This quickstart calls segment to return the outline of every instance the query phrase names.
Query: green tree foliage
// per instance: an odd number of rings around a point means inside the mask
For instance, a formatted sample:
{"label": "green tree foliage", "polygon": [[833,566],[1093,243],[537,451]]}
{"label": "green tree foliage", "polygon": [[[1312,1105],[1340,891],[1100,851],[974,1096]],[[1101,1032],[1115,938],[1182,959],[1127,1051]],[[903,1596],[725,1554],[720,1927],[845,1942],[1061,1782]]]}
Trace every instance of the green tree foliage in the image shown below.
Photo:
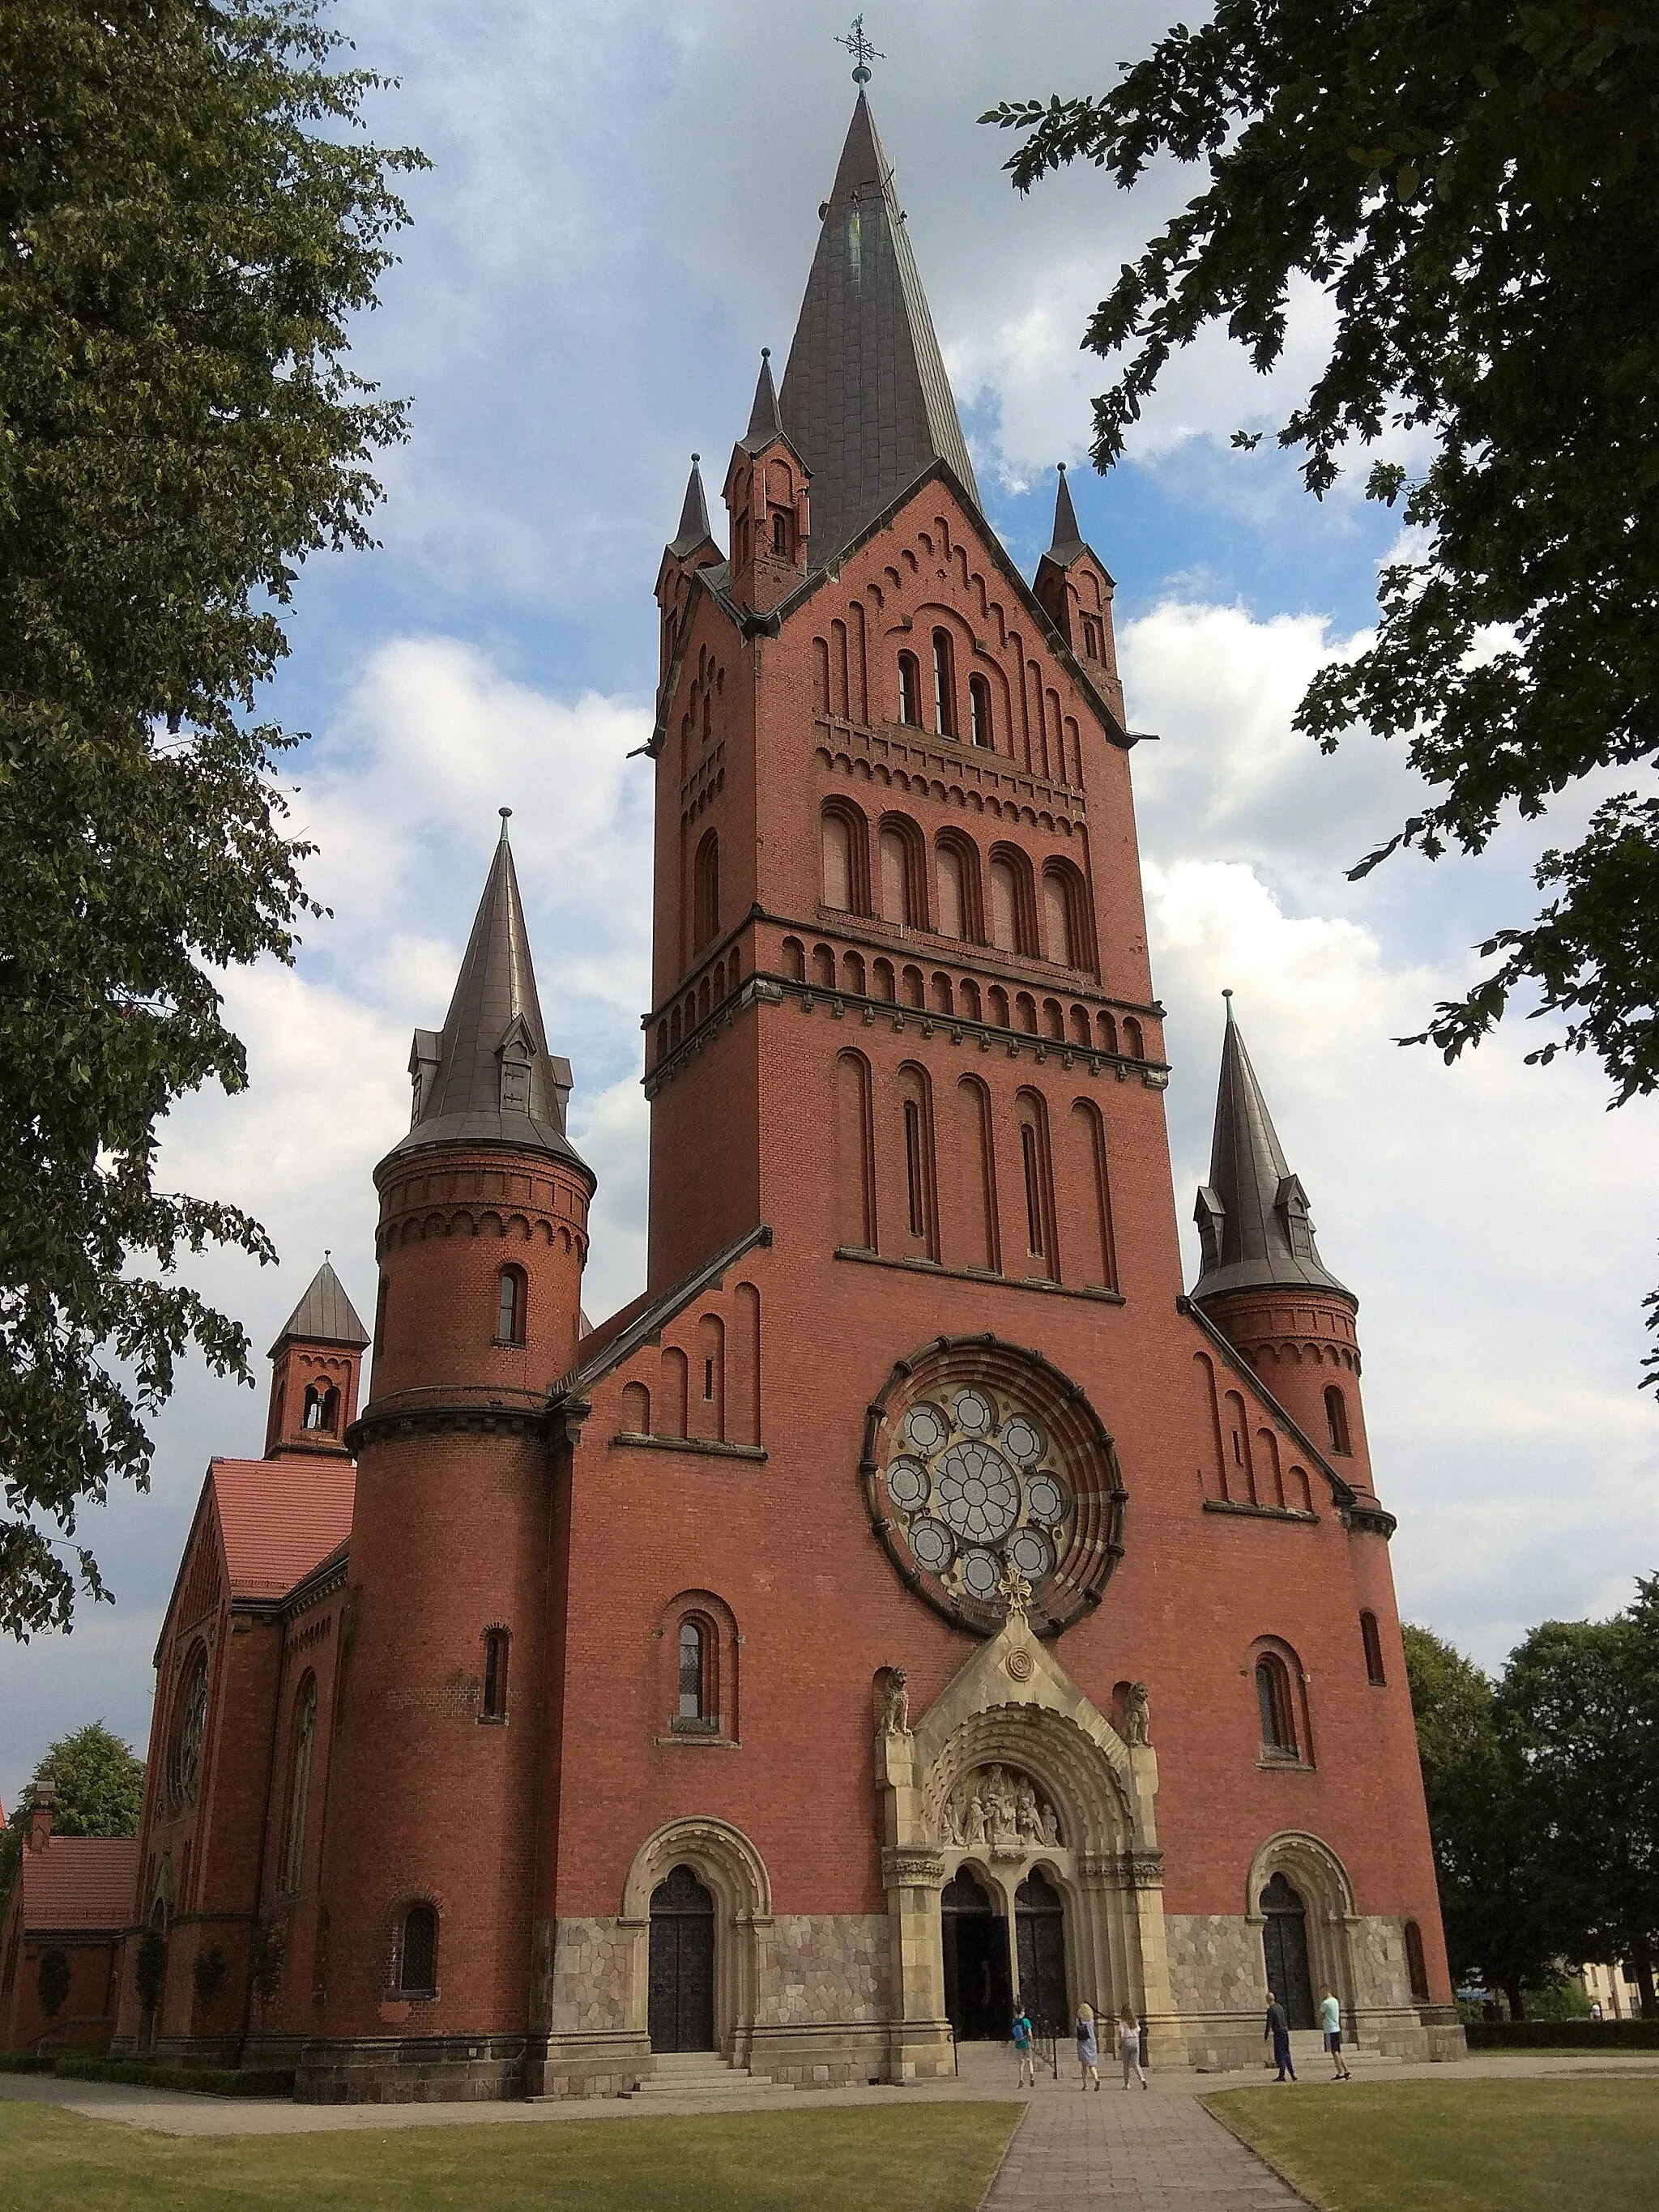
{"label": "green tree foliage", "polygon": [[1534,1828],[1553,1917],[1568,1956],[1628,1961],[1638,1985],[1644,2017],[1659,2017],[1654,1970],[1659,1950],[1659,1577],[1641,1582],[1637,1604],[1606,1623],[1546,1623],[1534,1629],[1510,1656],[1502,1694],[1526,1758]]}
{"label": "green tree foliage", "polygon": [[[1265,373],[1281,359],[1292,277],[1321,285],[1335,315],[1328,359],[1279,433],[1316,495],[1328,489],[1349,453],[1395,431],[1426,438],[1433,459],[1414,483],[1393,463],[1370,467],[1368,495],[1401,507],[1419,549],[1382,570],[1379,621],[1370,648],[1318,674],[1296,720],[1327,750],[1355,723],[1403,740],[1433,799],[1353,871],[1359,876],[1401,847],[1480,853],[1510,811],[1534,818],[1588,780],[1589,833],[1538,867],[1546,904],[1529,925],[1500,928],[1480,951],[1496,963],[1460,1000],[1440,1004],[1425,1033],[1450,1060],[1491,1031],[1517,991],[1566,1023],[1528,1058],[1595,1051],[1623,1102],[1659,1085],[1659,805],[1649,775],[1659,750],[1659,14],[1649,0],[1218,0],[1201,28],[1177,25],[1103,97],[1005,103],[984,118],[1026,134],[1008,167],[1020,188],[1081,157],[1128,188],[1161,156],[1206,168],[1208,184],[1122,273],[1088,325],[1085,345],[1124,364],[1095,410],[1097,462],[1109,466],[1170,354],[1219,321]],[[1607,788],[1639,770],[1647,787]]]}
{"label": "green tree foliage", "polygon": [[36,1783],[51,1783],[57,1796],[52,1826],[55,1834],[87,1837],[132,1837],[139,1833],[145,1765],[127,1744],[97,1721],[50,1745],[0,1836],[0,1902],[9,1893],[29,1825],[30,1792]]}
{"label": "green tree foliage", "polygon": [[1476,1981],[1505,1992],[1514,2020],[1525,2017],[1525,1990],[1551,1985],[1562,1945],[1538,1850],[1522,1750],[1494,1685],[1479,1668],[1430,1631],[1408,1625],[1402,1632],[1450,1968],[1455,1983]]}
{"label": "green tree foliage", "polygon": [[375,76],[335,65],[339,41],[304,0],[0,0],[0,1625],[16,1636],[72,1620],[76,1577],[53,1545],[74,1551],[84,1589],[105,1595],[95,1559],[74,1539],[77,1508],[122,1479],[145,1486],[151,1446],[145,1423],[170,1393],[176,1359],[193,1346],[216,1370],[248,1377],[246,1336],[179,1278],[184,1255],[220,1241],[270,1258],[265,1232],[234,1206],[156,1188],[155,1127],[173,1101],[211,1079],[233,1092],[246,1080],[243,1048],[222,1023],[214,971],[270,953],[288,960],[307,905],[273,770],[289,736],[251,718],[255,693],[286,651],[283,622],[298,562],[315,550],[368,545],[374,450],[404,434],[404,411],[344,367],[349,317],[370,306],[404,210],[387,179],[421,157],[363,143],[360,112]]}

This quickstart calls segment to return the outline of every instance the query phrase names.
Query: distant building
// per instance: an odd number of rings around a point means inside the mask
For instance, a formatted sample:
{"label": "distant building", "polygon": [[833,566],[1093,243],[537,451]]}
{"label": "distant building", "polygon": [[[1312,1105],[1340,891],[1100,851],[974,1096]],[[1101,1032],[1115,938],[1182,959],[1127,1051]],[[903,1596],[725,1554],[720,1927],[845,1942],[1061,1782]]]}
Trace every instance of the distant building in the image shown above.
{"label": "distant building", "polygon": [[697,466],[659,569],[653,1002],[644,1020],[652,1131],[648,1287],[595,1329],[580,1314],[593,1176],[566,1133],[570,1066],[548,1048],[512,854],[502,831],[443,1029],[415,1032],[411,1124],[380,1160],[373,1376],[358,1407],[367,1331],[326,1266],[276,1340],[264,1458],[212,1463],[159,1644],[137,1917],[167,1947],[158,2002],[123,1974],[118,2048],[295,2064],[311,2099],[609,2094],[696,2050],[803,2086],[949,2073],[953,2039],[1003,2035],[1016,1992],[1043,2026],[1133,2005],[1161,2064],[1253,2059],[1270,1980],[1301,2027],[1328,1985],[1360,2042],[1416,2058],[1459,2054],[1387,1542],[1364,1436],[1354,1296],[1326,1267],[1236,1024],[1225,1026],[1199,1280],[1184,1292],[1163,1103],[1169,1072],[1148,960],[1110,579],[1059,487],[1052,543],[1027,583],[985,520],[890,172],[861,94],[831,191],[782,387],[767,362],[723,480],[730,544],[716,545]]}
{"label": "distant building", "polygon": [[1577,1968],[1576,1977],[1592,2008],[1600,2004],[1602,2017],[1609,2021],[1641,2018],[1640,1990],[1620,1963],[1593,1963]]}
{"label": "distant building", "polygon": [[[0,1929],[0,2050],[102,2053],[114,2034],[121,1948],[135,1919],[139,1846],[137,1839],[77,1838],[53,1834],[56,1796],[48,1786],[33,1790],[29,1826]],[[48,2009],[42,1996],[43,1969],[51,1960],[61,1979],[59,2000]]]}

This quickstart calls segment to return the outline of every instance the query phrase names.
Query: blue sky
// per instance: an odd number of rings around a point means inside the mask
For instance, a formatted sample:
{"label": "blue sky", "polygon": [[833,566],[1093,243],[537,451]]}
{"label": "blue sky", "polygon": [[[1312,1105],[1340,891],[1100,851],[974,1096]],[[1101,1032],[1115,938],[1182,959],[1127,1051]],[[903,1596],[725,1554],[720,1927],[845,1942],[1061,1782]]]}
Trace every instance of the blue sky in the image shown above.
{"label": "blue sky", "polygon": [[[409,1030],[441,1021],[503,804],[509,804],[549,1027],[576,1069],[572,1128],[602,1176],[586,1304],[598,1317],[642,1281],[646,1112],[637,1083],[649,935],[649,783],[628,754],[648,730],[656,640],[651,587],[696,447],[715,484],[746,416],[762,343],[785,353],[851,102],[842,11],[807,0],[340,1],[361,61],[402,80],[370,105],[376,137],[421,144],[435,165],[409,186],[415,223],[356,343],[358,367],[414,402],[411,441],[386,457],[380,552],[313,562],[302,577],[273,711],[315,736],[286,763],[295,823],[319,841],[310,880],[336,916],[311,931],[298,966],[228,978],[227,1002],[250,1051],[250,1093],[187,1101],[167,1131],[163,1172],[179,1186],[240,1200],[273,1230],[281,1269],[212,1255],[198,1275],[265,1349],[326,1248],[363,1311],[374,1302],[372,1164],[404,1124]],[[1607,1613],[1659,1559],[1654,1410],[1633,1389],[1659,1212],[1653,1106],[1606,1115],[1607,1085],[1589,1066],[1526,1070],[1522,1024],[1455,1070],[1393,1043],[1474,972],[1471,946],[1497,922],[1529,913],[1528,860],[1572,826],[1506,830],[1483,862],[1397,860],[1358,887],[1343,872],[1411,804],[1399,757],[1361,732],[1325,761],[1289,731],[1296,701],[1321,659],[1362,636],[1397,524],[1346,487],[1316,504],[1273,449],[1232,453],[1233,428],[1273,427],[1321,351],[1323,303],[1297,296],[1284,370],[1266,383],[1213,335],[1175,364],[1109,481],[1082,465],[1103,364],[1077,349],[1087,312],[1183,192],[1167,169],[1123,197],[1085,169],[1017,197],[999,167],[1012,142],[974,121],[996,99],[1100,87],[1164,25],[1164,7],[910,0],[866,19],[884,59],[872,89],[992,520],[1028,574],[1048,535],[1056,459],[1068,460],[1082,527],[1113,571],[1132,725],[1160,736],[1133,756],[1156,978],[1170,1012],[1176,1198],[1184,1225],[1206,1158],[1223,984],[1230,984],[1290,1158],[1309,1188],[1326,1259],[1358,1293],[1378,1489],[1402,1521],[1393,1551],[1402,1607],[1493,1665],[1534,1620]],[[50,1738],[99,1715],[143,1743],[154,1641],[208,1457],[259,1449],[261,1397],[189,1370],[160,1426],[153,1492],[88,1517],[118,1603],[84,1612],[75,1635],[0,1651],[0,1794],[8,1804]]]}

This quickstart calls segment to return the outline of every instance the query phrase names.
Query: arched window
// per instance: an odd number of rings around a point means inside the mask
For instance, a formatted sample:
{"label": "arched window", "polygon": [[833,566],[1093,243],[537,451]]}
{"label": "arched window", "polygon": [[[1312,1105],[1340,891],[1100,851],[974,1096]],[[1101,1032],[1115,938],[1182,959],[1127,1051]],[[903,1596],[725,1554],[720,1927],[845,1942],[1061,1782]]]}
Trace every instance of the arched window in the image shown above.
{"label": "arched window", "polygon": [[622,1395],[622,1428],[623,1435],[647,1436],[650,1434],[650,1396],[647,1386],[636,1381],[625,1384]]}
{"label": "arched window", "polygon": [[1420,1928],[1415,1921],[1408,1920],[1404,1923],[1403,1933],[1408,1980],[1413,1998],[1419,2002],[1428,2002],[1431,1996]]}
{"label": "arched window", "polygon": [[483,1680],[478,1720],[487,1723],[504,1723],[507,1716],[507,1687],[509,1632],[499,1626],[488,1629],[483,1635]]}
{"label": "arched window", "polygon": [[302,1887],[304,1856],[317,1710],[317,1686],[315,1674],[308,1672],[301,1688],[289,1773],[288,1811],[280,1882],[283,1893],[297,1895]]}
{"label": "arched window", "polygon": [[716,1637],[711,1624],[697,1617],[688,1614],[681,1619],[677,1633],[677,1703],[672,1725],[676,1731],[691,1732],[719,1727],[715,1674]]}
{"label": "arched window", "polygon": [[194,1648],[184,1673],[184,1686],[177,1701],[167,1764],[168,1797],[174,1808],[194,1803],[198,1794],[207,1716],[209,1689],[209,1660],[205,1645],[198,1643]]}
{"label": "arched window", "polygon": [[781,948],[786,975],[797,981],[805,980],[805,949],[800,940],[792,936],[785,939]]}
{"label": "arched window", "polygon": [[1145,1051],[1143,1033],[1140,1023],[1133,1016],[1125,1017],[1122,1027],[1122,1050],[1125,1056],[1138,1061],[1145,1058]]}
{"label": "arched window", "polygon": [[1059,1273],[1055,1247],[1053,1175],[1045,1106],[1036,1091],[1021,1091],[1016,1102],[1019,1130],[1027,1234],[1028,1266],[1025,1272],[1047,1279],[1058,1279]]}
{"label": "arched window", "polygon": [[900,828],[884,823],[879,833],[880,910],[883,920],[902,926],[909,926],[913,921],[913,903],[908,841]]}
{"label": "arched window", "polygon": [[1359,1617],[1368,1680],[1372,1686],[1386,1686],[1386,1680],[1380,1635],[1376,1615],[1370,1610],[1362,1610]]}
{"label": "arched window", "polygon": [[1018,949],[1018,882],[1012,862],[1004,857],[993,858],[989,866],[989,932],[992,945],[1011,954]]}
{"label": "arched window", "polygon": [[836,910],[864,913],[869,910],[868,881],[869,862],[866,824],[862,815],[848,802],[834,801],[826,805],[821,816],[823,904]]}
{"label": "arched window", "polygon": [[1334,1454],[1351,1456],[1352,1449],[1345,1399],[1340,1387],[1333,1383],[1325,1389],[1324,1397],[1330,1448]]}
{"label": "arched window", "polygon": [[436,1954],[438,1917],[435,1909],[426,1903],[410,1905],[404,1919],[400,1952],[398,1985],[402,1996],[429,1997],[436,1995]]}
{"label": "arched window", "polygon": [[975,675],[969,678],[970,740],[976,746],[989,747],[994,743],[990,687],[983,676]]}
{"label": "arched window", "polygon": [[1055,862],[1045,867],[1042,881],[1044,953],[1052,963],[1077,969],[1091,968],[1084,888],[1081,879],[1066,864]]}
{"label": "arched window", "polygon": [[1284,1662],[1276,1654],[1267,1653],[1258,1658],[1255,1671],[1263,1750],[1281,1757],[1297,1758],[1298,1751],[1288,1673]]}
{"label": "arched window", "polygon": [[788,516],[781,511],[774,511],[772,521],[773,552],[779,557],[788,558],[790,552],[790,531]]}
{"label": "arched window", "polygon": [[697,849],[695,864],[693,950],[698,950],[715,938],[720,927],[719,852],[717,833],[711,830],[706,834]]}
{"label": "arched window", "polygon": [[338,1394],[333,1386],[325,1382],[309,1385],[305,1393],[302,1418],[304,1430],[313,1432],[333,1433],[337,1419]]}
{"label": "arched window", "polygon": [[957,728],[951,639],[948,632],[941,629],[933,630],[932,642],[935,729],[942,735],[956,735]]}
{"label": "arched window", "polygon": [[937,854],[937,924],[939,933],[957,939],[966,936],[963,854],[954,845],[940,845]]}
{"label": "arched window", "polygon": [[907,652],[898,655],[899,703],[899,719],[902,723],[920,727],[921,722],[919,665],[915,655]]}
{"label": "arched window", "polygon": [[527,1287],[525,1271],[514,1264],[501,1268],[498,1278],[498,1309],[495,1340],[500,1344],[521,1345],[526,1341]]}

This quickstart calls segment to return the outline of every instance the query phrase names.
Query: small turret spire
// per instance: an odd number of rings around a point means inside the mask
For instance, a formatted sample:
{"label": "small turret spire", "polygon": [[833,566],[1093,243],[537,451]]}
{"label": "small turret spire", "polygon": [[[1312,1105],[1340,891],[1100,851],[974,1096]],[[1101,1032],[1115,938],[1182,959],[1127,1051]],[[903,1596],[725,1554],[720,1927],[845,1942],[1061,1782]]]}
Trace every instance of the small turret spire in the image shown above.
{"label": "small turret spire", "polygon": [[755,453],[784,434],[779,411],[778,399],[770,367],[770,348],[763,348],[761,367],[748,428],[742,443],[746,451]]}
{"label": "small turret spire", "polygon": [[677,559],[684,558],[705,543],[713,545],[706,495],[700,470],[700,455],[694,452],[678,533],[667,550]]}
{"label": "small turret spire", "polygon": [[1322,1289],[1352,1300],[1352,1294],[1325,1267],[1317,1251],[1305,1193],[1298,1177],[1290,1170],[1235,1017],[1231,990],[1224,992],[1226,1014],[1209,1181],[1199,1191],[1195,1212],[1202,1243],[1202,1271],[1192,1295],[1200,1301],[1228,1291],[1296,1286]]}
{"label": "small turret spire", "polygon": [[1081,537],[1067,481],[1066,462],[1058,463],[1058,477],[1053,533],[1047,557],[1062,566],[1069,566],[1073,561],[1089,550]]}

